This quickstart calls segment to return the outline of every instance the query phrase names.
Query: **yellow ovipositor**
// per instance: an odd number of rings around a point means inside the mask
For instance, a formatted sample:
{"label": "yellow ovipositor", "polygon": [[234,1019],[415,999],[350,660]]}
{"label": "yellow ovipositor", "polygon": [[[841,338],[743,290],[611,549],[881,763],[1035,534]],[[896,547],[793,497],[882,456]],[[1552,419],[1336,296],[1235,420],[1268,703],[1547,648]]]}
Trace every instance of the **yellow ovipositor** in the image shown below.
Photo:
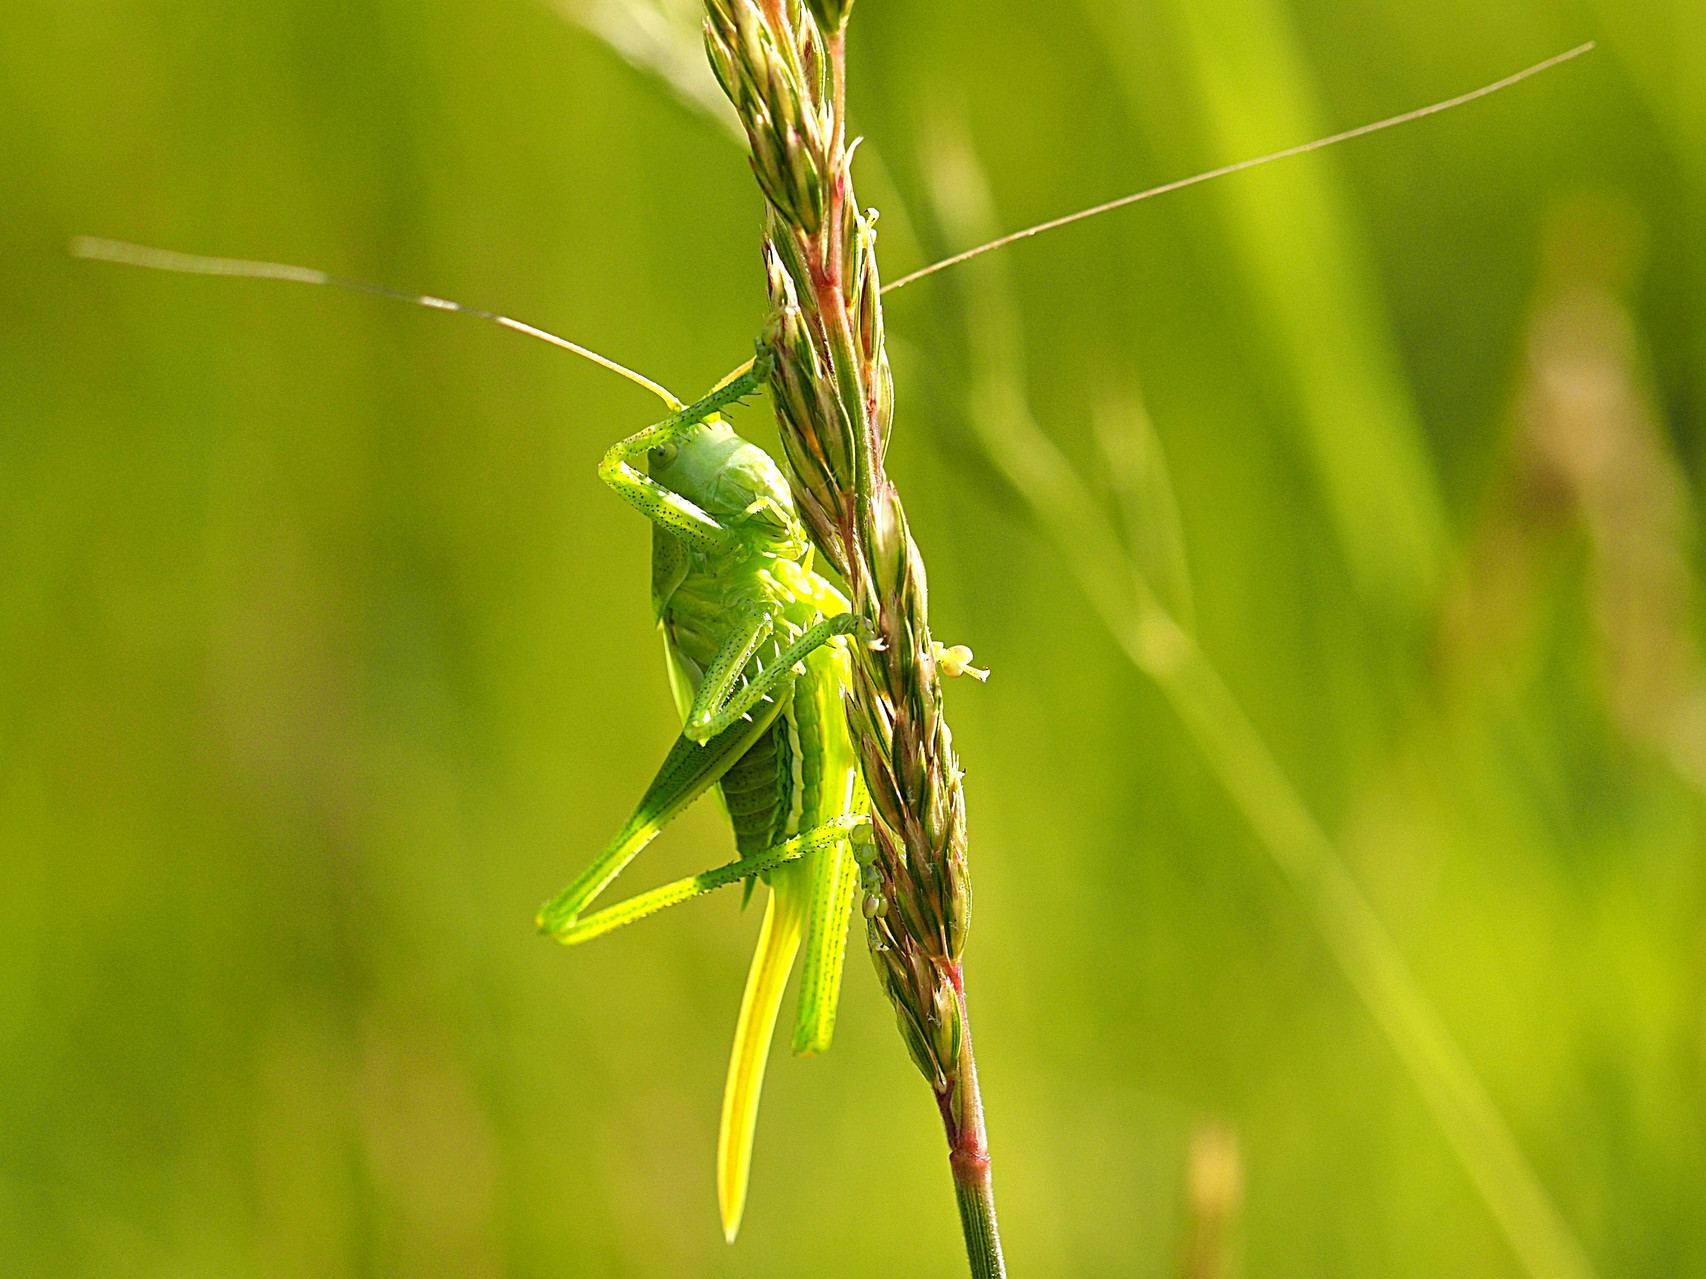
{"label": "yellow ovipositor", "polygon": [[805,886],[783,881],[771,893],[742,1001],[730,1059],[719,1131],[717,1163],[718,1202],[725,1236],[731,1244],[738,1234],[746,1199],[757,1115],[771,1039],[791,967],[800,944],[806,895],[792,889]]}

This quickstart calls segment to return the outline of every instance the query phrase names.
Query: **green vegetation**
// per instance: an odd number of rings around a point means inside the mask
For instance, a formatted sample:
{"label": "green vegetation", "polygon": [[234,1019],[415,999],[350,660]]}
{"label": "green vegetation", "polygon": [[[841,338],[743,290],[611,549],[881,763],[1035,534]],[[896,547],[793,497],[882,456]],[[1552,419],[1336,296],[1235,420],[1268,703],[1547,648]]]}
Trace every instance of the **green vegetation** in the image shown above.
{"label": "green vegetation", "polygon": [[[1470,108],[1057,231],[890,295],[885,323],[897,397],[888,463],[931,571],[932,627],[995,671],[946,690],[966,782],[976,894],[967,960],[1008,1255],[1015,1275],[1365,1276],[1706,1275],[1706,705],[1697,532],[1706,392],[1706,24],[1690,4],[1093,0],[1067,5],[859,0],[848,59],[861,200],[876,205],[889,278],[999,231],[1465,91],[1590,37],[1599,52]],[[712,1168],[729,1036],[761,914],[725,891],[566,954],[533,935],[534,907],[616,831],[679,728],[647,602],[649,537],[595,474],[607,445],[657,416],[643,391],[539,343],[382,301],[257,282],[178,278],[69,259],[77,233],[297,263],[495,308],[570,336],[678,389],[709,386],[749,354],[766,318],[759,193],[710,91],[630,18],[691,3],[363,3],[11,6],[1,30],[0,684],[0,1270],[25,1276],[963,1275],[940,1130],[868,967],[849,969],[833,1053],[772,1060],[741,1241],[721,1241]],[[724,821],[700,804],[647,850],[640,889],[732,859]],[[736,411],[734,427],[782,457],[768,406]]]}

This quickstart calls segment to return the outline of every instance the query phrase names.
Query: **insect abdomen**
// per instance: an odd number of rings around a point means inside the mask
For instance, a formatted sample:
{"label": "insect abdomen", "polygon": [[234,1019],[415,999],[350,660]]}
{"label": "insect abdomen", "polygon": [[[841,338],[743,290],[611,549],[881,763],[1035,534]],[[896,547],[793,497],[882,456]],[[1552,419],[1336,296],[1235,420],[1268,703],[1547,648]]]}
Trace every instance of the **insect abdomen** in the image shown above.
{"label": "insect abdomen", "polygon": [[834,814],[823,813],[824,725],[819,675],[809,660],[807,672],[782,693],[786,703],[770,728],[724,776],[720,785],[742,855],[757,853],[821,823]]}
{"label": "insect abdomen", "polygon": [[778,814],[785,815],[790,808],[792,767],[789,757],[789,725],[785,710],[724,776],[720,784],[736,838],[737,848],[742,855],[751,855],[765,850],[777,842],[773,837],[779,825]]}

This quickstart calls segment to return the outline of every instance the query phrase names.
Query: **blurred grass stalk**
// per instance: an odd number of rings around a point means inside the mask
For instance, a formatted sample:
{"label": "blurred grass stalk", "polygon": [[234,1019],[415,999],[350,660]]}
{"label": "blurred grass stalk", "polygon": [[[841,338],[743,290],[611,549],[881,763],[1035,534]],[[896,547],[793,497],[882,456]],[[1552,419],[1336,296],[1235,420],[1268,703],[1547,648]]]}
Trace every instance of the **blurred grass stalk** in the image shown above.
{"label": "blurred grass stalk", "polygon": [[1699,190],[1706,191],[1706,70],[1706,7],[1697,0],[1649,0],[1641,4],[1629,4],[1621,0],[1590,0],[1590,8],[1605,34],[1605,43],[1624,67],[1670,147],[1672,154]]}
{"label": "blurred grass stalk", "polygon": [[744,149],[747,139],[737,116],[722,93],[705,61],[700,32],[703,10],[700,0],[545,0],[556,12],[604,42],[630,65],[661,80],[688,108],[712,121]]}
{"label": "blurred grass stalk", "polygon": [[[1425,614],[1439,583],[1446,542],[1442,498],[1416,410],[1404,377],[1359,220],[1339,181],[1334,156],[1314,153],[1257,176],[1215,183],[1229,244],[1253,297],[1251,309],[1289,373],[1292,416],[1362,602],[1372,613],[1403,624]],[[1110,63],[1139,123],[1174,120],[1180,105],[1163,97],[1173,86],[1145,72],[1143,50],[1172,38],[1172,65],[1189,83],[1188,111],[1205,136],[1204,154],[1182,154],[1176,128],[1150,130],[1151,145],[1178,171],[1191,172],[1329,133],[1291,11],[1276,0],[1172,0],[1157,10],[1100,0],[1092,5],[1113,53]]]}
{"label": "blurred grass stalk", "polygon": [[[1302,900],[1336,961],[1397,1053],[1516,1255],[1532,1279],[1591,1279],[1592,1265],[1530,1166],[1487,1092],[1337,852],[1206,655],[1160,599],[1151,582],[1152,568],[1128,553],[1094,493],[1037,424],[1028,406],[1021,330],[1002,264],[991,257],[967,268],[963,280],[973,372],[968,418],[997,469],[1021,496],[1134,666],[1155,680],[1263,845]],[[957,242],[979,243],[996,233],[988,184],[967,142],[942,129],[924,163],[938,220]]]}
{"label": "blurred grass stalk", "polygon": [[1192,1137],[1186,1170],[1187,1219],[1178,1272],[1180,1279],[1232,1279],[1237,1272],[1236,1234],[1243,1192],[1243,1168],[1236,1131],[1223,1121],[1211,1121],[1200,1125]]}

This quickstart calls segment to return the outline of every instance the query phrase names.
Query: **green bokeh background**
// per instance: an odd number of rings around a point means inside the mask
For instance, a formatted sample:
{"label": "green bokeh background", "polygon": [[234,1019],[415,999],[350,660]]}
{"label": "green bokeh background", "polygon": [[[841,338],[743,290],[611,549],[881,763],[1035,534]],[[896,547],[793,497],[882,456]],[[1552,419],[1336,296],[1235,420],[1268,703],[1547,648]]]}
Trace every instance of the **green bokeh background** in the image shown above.
{"label": "green bokeh background", "polygon": [[[558,352],[467,321],[315,289],[155,275],[66,257],[74,233],[310,264],[502,309],[587,342],[690,394],[745,357],[763,321],[757,189],[728,135],[545,2],[83,0],[0,8],[0,1272],[22,1276],[943,1275],[964,1273],[938,1122],[863,959],[851,963],[836,1049],[818,1061],[772,1060],[745,1232],[731,1249],[718,1232],[711,1165],[725,1056],[757,917],[730,892],[566,954],[531,935],[531,912],[627,815],[676,723],[647,606],[647,531],[594,477],[601,450],[655,412],[642,393]],[[1545,290],[1545,228],[1589,192],[1607,242],[1639,247],[1622,292],[1676,518],[1668,549],[1682,629],[1657,635],[1693,689],[1697,552],[1686,517],[1706,477],[1706,15],[1694,0],[1065,0],[859,0],[850,91],[891,277],[954,247],[929,210],[932,139],[970,139],[1006,228],[1466,90],[1590,37],[1601,51],[1495,99],[1305,161],[1203,187],[1006,251],[1035,417],[1093,475],[1097,404],[1141,387],[1177,492],[1203,645],[1342,852],[1602,1276],[1706,1276],[1706,882],[1700,789],[1619,711],[1606,653],[1607,526],[1524,476],[1524,333]],[[948,690],[968,786],[977,903],[967,966],[1007,1243],[1015,1276],[1167,1275],[1178,1268],[1192,1132],[1229,1123],[1242,1153],[1241,1268],[1249,1276],[1518,1276],[1521,1268],[1397,1057],[1164,700],[1129,664],[969,431],[965,290],[947,275],[890,300],[899,407],[891,461],[930,567],[934,629],[995,668],[990,684]],[[647,884],[724,860],[730,841],[708,805],[673,828],[631,873]],[[1499,537],[1520,542],[1527,576],[1497,576]],[[741,428],[772,442],[767,410]]]}

